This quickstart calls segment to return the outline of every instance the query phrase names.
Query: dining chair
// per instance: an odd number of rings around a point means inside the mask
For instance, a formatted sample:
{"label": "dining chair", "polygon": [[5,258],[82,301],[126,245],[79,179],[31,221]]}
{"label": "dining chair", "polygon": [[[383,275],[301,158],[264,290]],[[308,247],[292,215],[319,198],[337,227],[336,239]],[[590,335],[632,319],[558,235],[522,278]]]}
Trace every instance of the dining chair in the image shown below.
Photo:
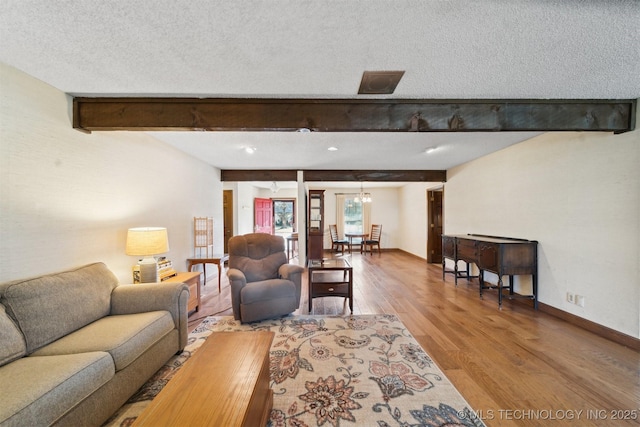
{"label": "dining chair", "polygon": [[374,244],[377,247],[379,255],[381,252],[380,244],[382,225],[378,224],[372,224],[371,232],[368,239],[363,240],[363,248],[365,255],[367,251],[367,247],[369,248],[369,252],[372,254]]}
{"label": "dining chair", "polygon": [[335,249],[337,253],[338,249],[339,248],[340,248],[340,252],[344,254],[344,250],[345,246],[349,244],[349,241],[345,239],[339,239],[338,233],[337,230],[337,225],[335,224],[330,224],[329,226],[331,237],[332,242],[332,246],[331,251]]}

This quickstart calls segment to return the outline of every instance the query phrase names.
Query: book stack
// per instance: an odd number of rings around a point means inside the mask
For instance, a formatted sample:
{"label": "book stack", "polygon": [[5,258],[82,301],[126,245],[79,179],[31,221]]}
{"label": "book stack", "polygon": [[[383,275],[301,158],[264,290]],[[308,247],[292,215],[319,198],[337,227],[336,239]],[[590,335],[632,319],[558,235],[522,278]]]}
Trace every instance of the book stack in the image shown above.
{"label": "book stack", "polygon": [[160,281],[162,281],[177,275],[177,273],[172,267],[172,262],[164,257],[160,257],[157,262],[158,266],[158,277]]}

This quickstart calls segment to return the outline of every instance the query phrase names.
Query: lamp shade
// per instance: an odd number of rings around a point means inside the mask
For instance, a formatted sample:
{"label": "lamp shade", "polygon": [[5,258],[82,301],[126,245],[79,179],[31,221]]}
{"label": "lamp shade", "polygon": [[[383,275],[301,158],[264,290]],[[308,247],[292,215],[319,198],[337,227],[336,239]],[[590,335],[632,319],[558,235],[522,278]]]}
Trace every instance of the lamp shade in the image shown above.
{"label": "lamp shade", "polygon": [[167,229],[160,227],[142,227],[138,228],[132,228],[128,229],[125,254],[129,255],[138,256],[150,256],[165,253],[169,251],[169,247]]}

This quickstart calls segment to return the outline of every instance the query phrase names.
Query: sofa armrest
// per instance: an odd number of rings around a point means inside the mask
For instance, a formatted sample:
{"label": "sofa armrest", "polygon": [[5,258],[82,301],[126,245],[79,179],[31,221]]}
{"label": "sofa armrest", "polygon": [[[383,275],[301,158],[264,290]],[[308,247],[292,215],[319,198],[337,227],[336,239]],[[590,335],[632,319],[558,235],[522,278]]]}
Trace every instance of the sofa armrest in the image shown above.
{"label": "sofa armrest", "polygon": [[230,284],[232,308],[233,310],[235,320],[240,320],[240,291],[247,285],[246,277],[242,271],[238,269],[232,268],[228,268],[227,273],[228,279]]}
{"label": "sofa armrest", "polygon": [[146,284],[124,285],[119,285],[112,291],[111,298],[111,315],[120,315],[162,310],[169,311],[179,332],[180,350],[186,346],[188,335],[188,311],[187,307],[189,296],[189,289],[187,285],[183,283],[144,283]]}

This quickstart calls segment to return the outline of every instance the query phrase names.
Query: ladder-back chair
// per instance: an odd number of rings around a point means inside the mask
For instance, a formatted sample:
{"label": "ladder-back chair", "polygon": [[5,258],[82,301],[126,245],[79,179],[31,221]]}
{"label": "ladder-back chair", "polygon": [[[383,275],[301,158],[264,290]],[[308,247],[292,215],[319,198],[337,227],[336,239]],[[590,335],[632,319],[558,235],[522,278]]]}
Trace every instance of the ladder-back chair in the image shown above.
{"label": "ladder-back chair", "polygon": [[337,225],[335,224],[330,224],[329,226],[331,237],[332,242],[332,246],[331,250],[333,251],[335,248],[336,252],[337,252],[340,247],[340,253],[344,253],[345,247],[345,246],[349,244],[349,241],[345,239],[339,239],[338,233],[337,230]]}
{"label": "ladder-back chair", "polygon": [[382,225],[378,224],[372,224],[371,228],[371,232],[369,238],[363,241],[363,248],[365,255],[367,251],[367,247],[369,248],[369,252],[372,254],[373,246],[377,246],[378,252],[380,255],[381,251],[380,244]]}

